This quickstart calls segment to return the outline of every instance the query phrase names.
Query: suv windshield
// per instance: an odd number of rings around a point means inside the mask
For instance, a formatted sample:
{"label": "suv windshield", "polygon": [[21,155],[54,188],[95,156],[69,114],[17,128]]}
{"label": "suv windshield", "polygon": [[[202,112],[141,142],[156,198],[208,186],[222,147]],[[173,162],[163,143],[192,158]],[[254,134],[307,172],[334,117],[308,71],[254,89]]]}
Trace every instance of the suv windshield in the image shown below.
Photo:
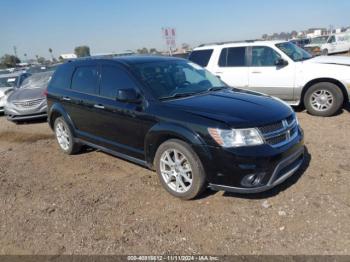
{"label": "suv windshield", "polygon": [[285,43],[276,44],[276,47],[280,49],[282,51],[289,57],[294,61],[303,61],[312,58],[312,57],[313,56],[303,49],[297,46],[292,43],[288,42],[283,42]]}
{"label": "suv windshield", "polygon": [[14,87],[16,86],[17,78],[19,77],[7,77],[3,78],[0,78],[0,89],[3,88]]}
{"label": "suv windshield", "polygon": [[161,100],[174,98],[194,95],[200,93],[223,88],[227,88],[226,84],[203,68],[193,63],[184,61],[168,61],[166,62],[156,62],[141,64],[137,64],[134,66],[134,70],[139,78],[145,83],[155,97]]}

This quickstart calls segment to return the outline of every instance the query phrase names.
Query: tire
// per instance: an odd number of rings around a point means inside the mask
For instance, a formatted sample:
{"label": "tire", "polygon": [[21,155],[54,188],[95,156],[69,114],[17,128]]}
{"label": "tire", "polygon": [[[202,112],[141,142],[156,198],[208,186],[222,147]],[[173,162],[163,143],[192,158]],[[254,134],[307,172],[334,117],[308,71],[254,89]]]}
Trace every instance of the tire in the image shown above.
{"label": "tire", "polygon": [[[161,183],[165,190],[175,197],[186,200],[189,200],[194,198],[201,194],[205,188],[206,180],[206,175],[202,163],[197,155],[187,143],[177,139],[170,139],[159,146],[155,155],[154,164]],[[181,164],[175,165],[171,168],[167,163],[175,162],[175,151],[177,154],[177,158]],[[190,172],[186,172],[185,170],[191,170]],[[172,172],[172,176],[168,174]],[[171,161],[167,158],[170,157]]]}
{"label": "tire", "polygon": [[343,93],[338,86],[332,83],[326,82],[321,82],[316,84],[315,84],[309,88],[306,92],[304,96],[304,103],[305,107],[310,114],[317,116],[328,117],[334,115],[342,106],[344,99]]}
{"label": "tire", "polygon": [[328,54],[328,49],[323,49],[321,53],[323,53],[321,54],[327,56]]}
{"label": "tire", "polygon": [[71,128],[69,126],[65,121],[63,117],[59,117],[55,120],[54,125],[54,129],[56,137],[58,144],[62,151],[66,154],[71,155],[75,154],[79,152],[81,148],[81,145],[75,142],[75,140],[72,134]]}

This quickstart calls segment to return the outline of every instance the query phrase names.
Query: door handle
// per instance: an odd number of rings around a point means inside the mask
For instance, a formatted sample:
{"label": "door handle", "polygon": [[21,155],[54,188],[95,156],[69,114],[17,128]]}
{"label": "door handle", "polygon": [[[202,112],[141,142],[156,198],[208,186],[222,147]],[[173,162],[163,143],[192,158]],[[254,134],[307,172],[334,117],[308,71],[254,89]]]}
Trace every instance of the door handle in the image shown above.
{"label": "door handle", "polygon": [[99,104],[95,104],[94,107],[98,109],[105,109],[105,107],[104,106]]}
{"label": "door handle", "polygon": [[215,72],[215,74],[222,74],[224,72]]}
{"label": "door handle", "polygon": [[71,98],[67,97],[62,97],[62,100],[65,101],[71,101]]}
{"label": "door handle", "polygon": [[260,74],[262,72],[258,71],[254,71],[251,73],[256,74]]}

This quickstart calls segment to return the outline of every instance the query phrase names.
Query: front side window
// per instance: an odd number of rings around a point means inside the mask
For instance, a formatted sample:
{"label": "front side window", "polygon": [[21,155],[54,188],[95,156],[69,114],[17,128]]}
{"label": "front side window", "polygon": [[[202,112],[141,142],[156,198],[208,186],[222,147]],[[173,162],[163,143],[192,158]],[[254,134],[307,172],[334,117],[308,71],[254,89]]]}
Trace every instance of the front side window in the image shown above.
{"label": "front side window", "polygon": [[96,66],[83,66],[77,68],[74,73],[72,80],[71,88],[76,91],[83,93],[90,94],[96,94],[98,81],[98,71]]}
{"label": "front side window", "polygon": [[213,75],[203,68],[191,62],[181,61],[168,61],[164,62],[155,62],[140,64],[136,64],[133,69],[136,75],[139,79],[150,91],[154,96],[160,100],[173,97],[182,96],[193,95],[211,90],[213,88],[226,88],[226,85],[218,78]]}
{"label": "front side window", "polygon": [[256,67],[275,66],[276,61],[282,57],[275,51],[272,48],[264,46],[255,46],[257,47],[252,47],[252,66]]}
{"label": "front side window", "polygon": [[312,57],[313,56],[303,49],[289,42],[285,42],[277,44],[276,43],[276,47],[280,49],[283,52],[290,58],[295,62],[302,61],[312,58]]}
{"label": "front side window", "polygon": [[102,67],[101,76],[100,95],[109,98],[114,99],[116,98],[117,90],[120,89],[130,89],[135,87],[134,83],[128,74],[123,70],[118,67],[114,66],[103,65]]}
{"label": "front side window", "polygon": [[226,48],[222,49],[219,60],[219,66],[222,67],[242,67],[246,66],[245,52],[246,48],[244,47],[234,47],[232,48]]}
{"label": "front side window", "polygon": [[328,41],[328,43],[334,43],[336,41],[335,36],[331,36]]}
{"label": "front side window", "polygon": [[203,67],[206,67],[208,64],[211,56],[213,52],[213,49],[209,49],[205,50],[200,50],[194,51],[190,54],[189,59],[191,61]]}

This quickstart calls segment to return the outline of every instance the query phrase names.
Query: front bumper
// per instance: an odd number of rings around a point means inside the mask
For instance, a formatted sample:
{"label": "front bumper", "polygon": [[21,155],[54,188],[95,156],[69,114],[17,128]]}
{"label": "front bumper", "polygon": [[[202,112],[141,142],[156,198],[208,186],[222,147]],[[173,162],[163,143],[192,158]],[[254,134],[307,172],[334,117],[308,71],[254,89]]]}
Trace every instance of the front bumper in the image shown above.
{"label": "front bumper", "polygon": [[4,111],[6,116],[9,121],[20,121],[36,119],[45,118],[47,117],[47,105],[45,100],[44,102],[34,107],[30,108],[17,108],[13,106],[6,106]]}
{"label": "front bumper", "polygon": [[[278,148],[274,148],[268,145],[231,149],[226,149],[215,147],[208,147],[207,150],[210,154],[210,158],[200,155],[203,164],[207,174],[209,187],[215,190],[221,190],[240,193],[256,193],[266,191],[285,181],[289,177],[293,175],[300,167],[304,160],[305,149],[303,139],[303,132],[299,127],[298,136],[293,139],[290,143]],[[255,177],[252,184],[247,183],[247,177]]]}

